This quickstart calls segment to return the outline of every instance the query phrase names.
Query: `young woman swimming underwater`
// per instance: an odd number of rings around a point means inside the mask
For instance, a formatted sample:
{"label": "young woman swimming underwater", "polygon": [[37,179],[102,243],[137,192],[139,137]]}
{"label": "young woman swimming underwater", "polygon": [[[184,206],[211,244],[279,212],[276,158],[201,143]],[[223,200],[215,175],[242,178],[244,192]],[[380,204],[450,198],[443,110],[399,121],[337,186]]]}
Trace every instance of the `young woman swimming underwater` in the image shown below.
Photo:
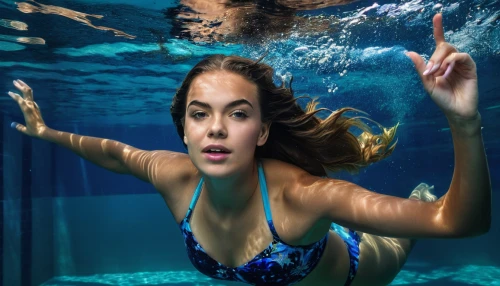
{"label": "young woman swimming underwater", "polygon": [[[298,105],[290,88],[274,86],[272,68],[262,63],[234,56],[212,56],[201,61],[190,71],[173,99],[171,113],[179,134],[187,148],[188,154],[166,151],[144,151],[113,140],[82,136],[54,130],[46,126],[29,86],[19,80],[13,82],[23,95],[9,92],[24,114],[26,126],[16,123],[11,125],[24,134],[59,144],[86,159],[113,172],[133,175],[154,185],[162,196],[182,231],[189,258],[199,271],[213,278],[259,285],[385,285],[391,282],[404,264],[417,238],[455,238],[481,235],[489,231],[491,220],[491,185],[481,132],[481,118],[478,112],[478,89],[475,63],[468,54],[459,52],[444,39],[442,17],[439,13],[433,19],[436,50],[427,63],[415,52],[407,53],[415,65],[426,90],[448,119],[453,139],[455,158],[455,167],[449,190],[437,201],[425,184],[419,185],[408,199],[374,193],[352,183],[325,177],[325,170],[354,170],[383,158],[391,153],[395,128],[385,129],[383,135],[374,135],[357,119],[342,116],[349,108],[340,109],[324,119],[317,118],[316,102],[310,103],[305,110]],[[366,130],[358,139],[347,130],[354,125]]]}

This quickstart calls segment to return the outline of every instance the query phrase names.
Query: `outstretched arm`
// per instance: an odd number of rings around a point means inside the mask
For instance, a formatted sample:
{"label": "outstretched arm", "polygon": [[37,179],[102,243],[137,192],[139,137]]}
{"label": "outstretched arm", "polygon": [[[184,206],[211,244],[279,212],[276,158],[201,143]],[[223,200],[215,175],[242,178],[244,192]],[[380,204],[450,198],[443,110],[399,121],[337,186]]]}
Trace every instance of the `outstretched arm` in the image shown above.
{"label": "outstretched arm", "polygon": [[489,171],[485,153],[481,131],[481,117],[478,111],[478,90],[476,66],[474,62],[468,54],[459,52],[451,45],[445,41],[441,14],[436,14],[433,20],[434,34],[437,48],[426,65],[421,57],[413,52],[407,53],[414,63],[426,90],[448,119],[453,140],[455,159],[455,168],[451,184],[448,192],[442,199],[440,214],[453,228],[456,232],[466,234],[475,229],[480,232],[489,229],[491,221],[491,185]]}
{"label": "outstretched arm", "polygon": [[437,47],[427,66],[419,55],[412,52],[408,53],[420,75],[425,88],[433,100],[443,111],[449,122],[453,140],[455,156],[455,167],[453,177],[448,192],[436,202],[424,202],[377,194],[351,183],[329,179],[321,179],[305,174],[294,183],[289,194],[290,200],[298,209],[307,213],[319,221],[333,221],[356,230],[384,236],[416,238],[423,237],[463,237],[483,234],[489,230],[491,222],[491,190],[490,177],[481,132],[481,117],[477,110],[478,94],[476,68],[475,64],[468,54],[458,53],[454,47],[444,41],[444,34],[442,26],[442,17],[439,13],[433,18],[434,31]]}
{"label": "outstretched arm", "polygon": [[144,151],[114,140],[85,136],[54,130],[46,126],[42,118],[41,113],[37,105],[33,99],[33,91],[29,86],[20,80],[17,80],[13,83],[24,96],[11,92],[8,93],[19,105],[24,115],[26,126],[18,123],[12,123],[12,127],[26,135],[38,138],[52,142],[64,147],[72,151],[83,158],[99,166],[114,172],[133,175],[147,182],[151,183],[164,195],[171,189],[176,189],[176,184],[182,182],[182,177],[191,172],[188,169],[191,164],[188,156],[184,154],[170,151]]}

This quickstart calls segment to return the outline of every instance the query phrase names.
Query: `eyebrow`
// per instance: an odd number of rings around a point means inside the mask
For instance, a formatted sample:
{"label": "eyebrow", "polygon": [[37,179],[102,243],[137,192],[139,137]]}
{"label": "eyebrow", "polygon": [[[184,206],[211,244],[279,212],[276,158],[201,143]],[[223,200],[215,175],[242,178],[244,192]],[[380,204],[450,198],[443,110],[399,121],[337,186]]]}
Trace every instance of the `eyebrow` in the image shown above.
{"label": "eyebrow", "polygon": [[[248,101],[244,99],[240,99],[240,100],[233,101],[226,105],[225,109],[232,108],[241,105],[249,105],[253,110],[253,108],[252,104]],[[188,106],[194,105],[210,109],[212,107],[207,103],[196,100],[192,100],[187,106],[186,109],[190,107]]]}

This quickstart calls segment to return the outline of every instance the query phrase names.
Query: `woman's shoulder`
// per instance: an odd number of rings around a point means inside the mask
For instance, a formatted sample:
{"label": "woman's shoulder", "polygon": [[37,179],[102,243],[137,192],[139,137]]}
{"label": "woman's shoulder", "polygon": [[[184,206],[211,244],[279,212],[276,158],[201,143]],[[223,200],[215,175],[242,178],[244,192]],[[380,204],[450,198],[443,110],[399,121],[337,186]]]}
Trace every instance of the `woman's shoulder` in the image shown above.
{"label": "woman's shoulder", "polygon": [[261,159],[268,184],[282,186],[284,190],[290,190],[295,188],[299,185],[305,184],[303,182],[319,179],[321,178],[313,175],[312,175],[303,169],[298,166],[280,160],[274,159]]}
{"label": "woman's shoulder", "polygon": [[333,186],[343,186],[344,189],[351,185],[350,183],[342,180],[332,178],[313,175],[298,166],[289,163],[274,159],[263,159],[262,162],[267,182],[269,186],[282,190],[281,194],[289,201],[294,201],[294,198],[299,199],[304,195],[304,191],[313,192],[317,189],[322,189],[323,187],[327,187],[333,190]]}

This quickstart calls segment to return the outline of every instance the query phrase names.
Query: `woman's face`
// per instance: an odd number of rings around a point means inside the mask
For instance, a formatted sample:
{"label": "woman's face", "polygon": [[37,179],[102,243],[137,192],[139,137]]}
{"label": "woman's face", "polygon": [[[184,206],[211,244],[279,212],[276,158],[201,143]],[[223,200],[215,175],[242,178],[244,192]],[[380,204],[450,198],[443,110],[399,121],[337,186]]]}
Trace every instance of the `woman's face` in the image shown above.
{"label": "woman's face", "polygon": [[195,166],[205,175],[218,178],[224,178],[237,172],[246,170],[253,161],[256,146],[261,146],[266,142],[269,128],[261,120],[261,112],[259,104],[257,86],[237,74],[225,71],[213,71],[198,76],[193,80],[187,96],[184,129],[185,136],[184,141],[188,148],[188,152]]}

